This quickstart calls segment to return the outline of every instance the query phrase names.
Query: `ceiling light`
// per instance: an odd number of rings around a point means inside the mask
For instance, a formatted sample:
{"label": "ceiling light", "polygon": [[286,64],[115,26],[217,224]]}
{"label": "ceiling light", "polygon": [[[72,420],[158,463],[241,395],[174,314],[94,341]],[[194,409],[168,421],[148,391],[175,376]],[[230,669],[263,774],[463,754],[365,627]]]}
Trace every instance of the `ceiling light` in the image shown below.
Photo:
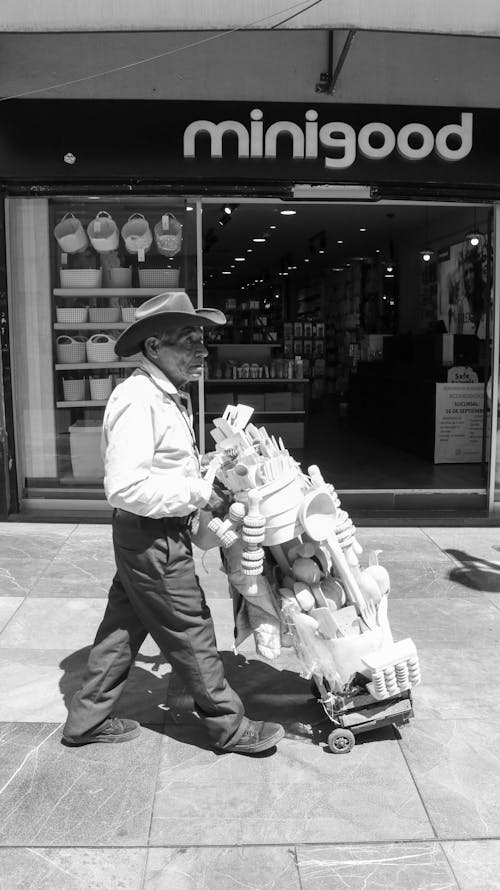
{"label": "ceiling light", "polygon": [[431,260],[433,255],[433,251],[428,249],[425,249],[420,251],[420,255],[423,262],[428,262]]}
{"label": "ceiling light", "polygon": [[276,225],[272,225],[269,227],[271,230],[275,230],[277,227]]}
{"label": "ceiling light", "polygon": [[391,273],[392,271],[393,273],[393,266],[391,265],[387,265],[387,272]]}
{"label": "ceiling light", "polygon": [[266,239],[263,237],[257,237],[259,238],[254,238],[251,240],[255,243],[265,243]]}
{"label": "ceiling light", "polygon": [[192,205],[186,205],[185,210],[189,212],[189,211],[193,211],[193,209],[194,209]]}
{"label": "ceiling light", "polygon": [[247,248],[247,253],[249,253],[253,252],[253,249],[249,248],[248,250]]}
{"label": "ceiling light", "polygon": [[295,215],[296,213],[296,211],[291,209],[286,209],[288,210],[281,210],[280,213],[282,215]]}
{"label": "ceiling light", "polygon": [[361,232],[366,232],[366,228],[364,227],[362,227],[358,230]]}
{"label": "ceiling light", "polygon": [[304,262],[309,263],[310,261],[310,259],[309,258],[305,258],[304,261]]}
{"label": "ceiling light", "polygon": [[235,262],[242,262],[246,261],[246,258],[244,257],[235,257]]}
{"label": "ceiling light", "polygon": [[229,271],[222,271],[222,274],[225,275],[229,275],[232,273]]}
{"label": "ceiling light", "polygon": [[339,245],[344,243],[343,240],[337,240],[337,244],[339,244]]}

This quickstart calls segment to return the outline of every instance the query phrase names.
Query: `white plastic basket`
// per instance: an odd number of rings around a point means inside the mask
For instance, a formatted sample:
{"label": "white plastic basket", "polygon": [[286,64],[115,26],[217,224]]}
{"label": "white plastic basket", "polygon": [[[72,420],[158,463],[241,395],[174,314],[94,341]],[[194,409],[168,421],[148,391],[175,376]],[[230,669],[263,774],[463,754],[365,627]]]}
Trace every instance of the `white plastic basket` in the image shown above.
{"label": "white plastic basket", "polygon": [[161,220],[154,226],[154,234],[156,246],[159,253],[168,257],[173,257],[180,251],[182,244],[182,225],[177,219],[174,214],[168,212],[163,214]]}
{"label": "white plastic basket", "polygon": [[163,269],[139,269],[139,281],[141,287],[148,288],[177,287],[179,283],[179,269]]}
{"label": "white plastic basket", "polygon": [[121,234],[128,252],[132,254],[138,254],[141,250],[145,253],[148,251],[152,243],[153,238],[149,224],[142,213],[133,213],[121,229]]}
{"label": "white plastic basket", "polygon": [[98,333],[89,338],[86,345],[87,357],[89,362],[105,363],[109,363],[117,361],[118,357],[114,351],[115,340],[107,334],[102,333]]}
{"label": "white plastic basket", "polygon": [[54,229],[54,235],[62,252],[72,254],[85,250],[88,245],[88,239],[80,221],[75,217],[73,213],[68,212],[63,217],[56,225]]}
{"label": "white plastic basket", "polygon": [[85,400],[85,377],[78,379],[63,379],[63,387],[64,401],[80,401]]}
{"label": "white plastic basket", "polygon": [[100,288],[102,279],[102,271],[94,269],[60,269],[60,280],[62,288]]}
{"label": "white plastic basket", "polygon": [[89,380],[91,401],[106,401],[111,394],[113,386],[112,385],[112,376],[110,375],[105,378],[90,378]]}
{"label": "white plastic basket", "polygon": [[108,307],[104,308],[98,307],[89,307],[89,317],[91,322],[100,323],[112,323],[120,321],[120,307]]}
{"label": "white plastic basket", "polygon": [[117,249],[119,242],[119,233],[117,225],[108,212],[104,211],[100,211],[87,227],[87,234],[92,245],[97,252],[109,252]]}
{"label": "white plastic basket", "polygon": [[134,307],[122,307],[121,311],[122,317],[122,321],[129,324],[135,322],[135,313],[136,311]]}
{"label": "white plastic basket", "polygon": [[109,279],[110,287],[129,289],[132,285],[132,269],[129,267],[114,267],[109,269]]}
{"label": "white plastic basket", "polygon": [[87,307],[57,307],[56,312],[57,322],[67,324],[85,323],[87,319],[87,315],[88,311]]}
{"label": "white plastic basket", "polygon": [[78,337],[74,338],[68,335],[60,335],[57,339],[57,359],[59,363],[73,364],[86,362],[86,341],[84,337]]}

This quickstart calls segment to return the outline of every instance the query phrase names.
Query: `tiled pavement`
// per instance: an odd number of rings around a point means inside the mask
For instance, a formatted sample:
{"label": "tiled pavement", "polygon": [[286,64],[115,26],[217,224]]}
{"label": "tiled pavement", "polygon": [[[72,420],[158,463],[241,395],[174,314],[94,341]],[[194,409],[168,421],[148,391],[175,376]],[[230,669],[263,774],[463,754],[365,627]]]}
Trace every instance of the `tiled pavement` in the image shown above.
{"label": "tiled pavement", "polygon": [[59,744],[65,705],[79,681],[93,635],[102,614],[113,565],[109,525],[12,523],[0,526],[0,889],[14,890],[290,890],[498,890],[500,867],[500,707],[496,684],[500,671],[500,534],[497,528],[363,528],[357,532],[364,549],[380,548],[392,580],[389,615],[396,640],[411,635],[419,651],[424,683],[414,691],[415,718],[398,732],[392,728],[361,736],[349,756],[333,756],[324,743],[329,727],[289,651],[276,664],[257,659],[251,639],[237,656],[232,651],[232,609],[214,551],[199,566],[230,680],[244,698],[250,716],[275,718],[287,724],[288,734],[272,757],[250,758],[212,752],[194,719],[177,711],[169,669],[148,638],[122,696],[120,714],[140,719],[144,727],[139,739],[125,745],[70,749]]}

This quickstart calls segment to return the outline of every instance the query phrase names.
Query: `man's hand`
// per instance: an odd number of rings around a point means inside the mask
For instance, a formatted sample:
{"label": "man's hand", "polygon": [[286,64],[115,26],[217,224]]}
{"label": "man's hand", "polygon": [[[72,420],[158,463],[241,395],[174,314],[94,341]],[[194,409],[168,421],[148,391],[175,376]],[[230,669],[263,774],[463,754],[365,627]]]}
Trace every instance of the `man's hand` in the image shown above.
{"label": "man's hand", "polygon": [[211,496],[206,506],[208,508],[217,516],[221,518],[225,517],[229,509],[231,502],[231,493],[218,484],[216,482],[213,487]]}

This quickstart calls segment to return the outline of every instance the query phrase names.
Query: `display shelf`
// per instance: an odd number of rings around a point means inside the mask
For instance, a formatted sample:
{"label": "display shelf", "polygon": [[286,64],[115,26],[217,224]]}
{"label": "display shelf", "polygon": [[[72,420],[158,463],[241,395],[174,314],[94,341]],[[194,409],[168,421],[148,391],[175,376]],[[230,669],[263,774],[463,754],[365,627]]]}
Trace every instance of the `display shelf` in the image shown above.
{"label": "display shelf", "polygon": [[282,343],[274,342],[252,342],[248,343],[236,342],[221,342],[215,343],[209,342],[205,342],[205,346],[208,348],[232,348],[240,346],[245,348],[249,347],[256,348],[254,347],[267,348],[282,348]]}
{"label": "display shelf", "polygon": [[286,377],[284,378],[208,378],[203,381],[207,384],[223,384],[230,388],[234,384],[251,384],[253,385],[295,383],[309,383],[309,378],[296,378]]}
{"label": "display shelf", "polygon": [[173,292],[185,289],[179,287],[145,288],[64,288],[55,288],[53,291],[54,296],[69,298],[88,297],[102,297],[106,298],[117,297],[146,298],[167,292]]}
{"label": "display shelf", "polygon": [[89,362],[77,363],[59,363],[54,366],[56,370],[70,370],[93,369],[114,368],[137,367],[138,362],[122,362],[114,361],[116,362],[87,363]]}
{"label": "display shelf", "polygon": [[105,322],[97,323],[93,322],[75,323],[59,323],[54,323],[54,329],[61,330],[68,330],[72,329],[77,330],[98,330],[113,329],[120,330],[125,329],[130,326],[131,323],[119,322]]}
{"label": "display shelf", "polygon": [[89,400],[71,401],[56,401],[56,408],[81,407],[103,407],[107,404],[107,400]]}
{"label": "display shelf", "polygon": [[[255,409],[252,416],[267,416],[272,415],[303,416],[307,413],[303,410],[261,410]],[[220,411],[205,411],[204,417],[217,417],[222,416]],[[199,412],[195,412],[195,416],[198,416]]]}

